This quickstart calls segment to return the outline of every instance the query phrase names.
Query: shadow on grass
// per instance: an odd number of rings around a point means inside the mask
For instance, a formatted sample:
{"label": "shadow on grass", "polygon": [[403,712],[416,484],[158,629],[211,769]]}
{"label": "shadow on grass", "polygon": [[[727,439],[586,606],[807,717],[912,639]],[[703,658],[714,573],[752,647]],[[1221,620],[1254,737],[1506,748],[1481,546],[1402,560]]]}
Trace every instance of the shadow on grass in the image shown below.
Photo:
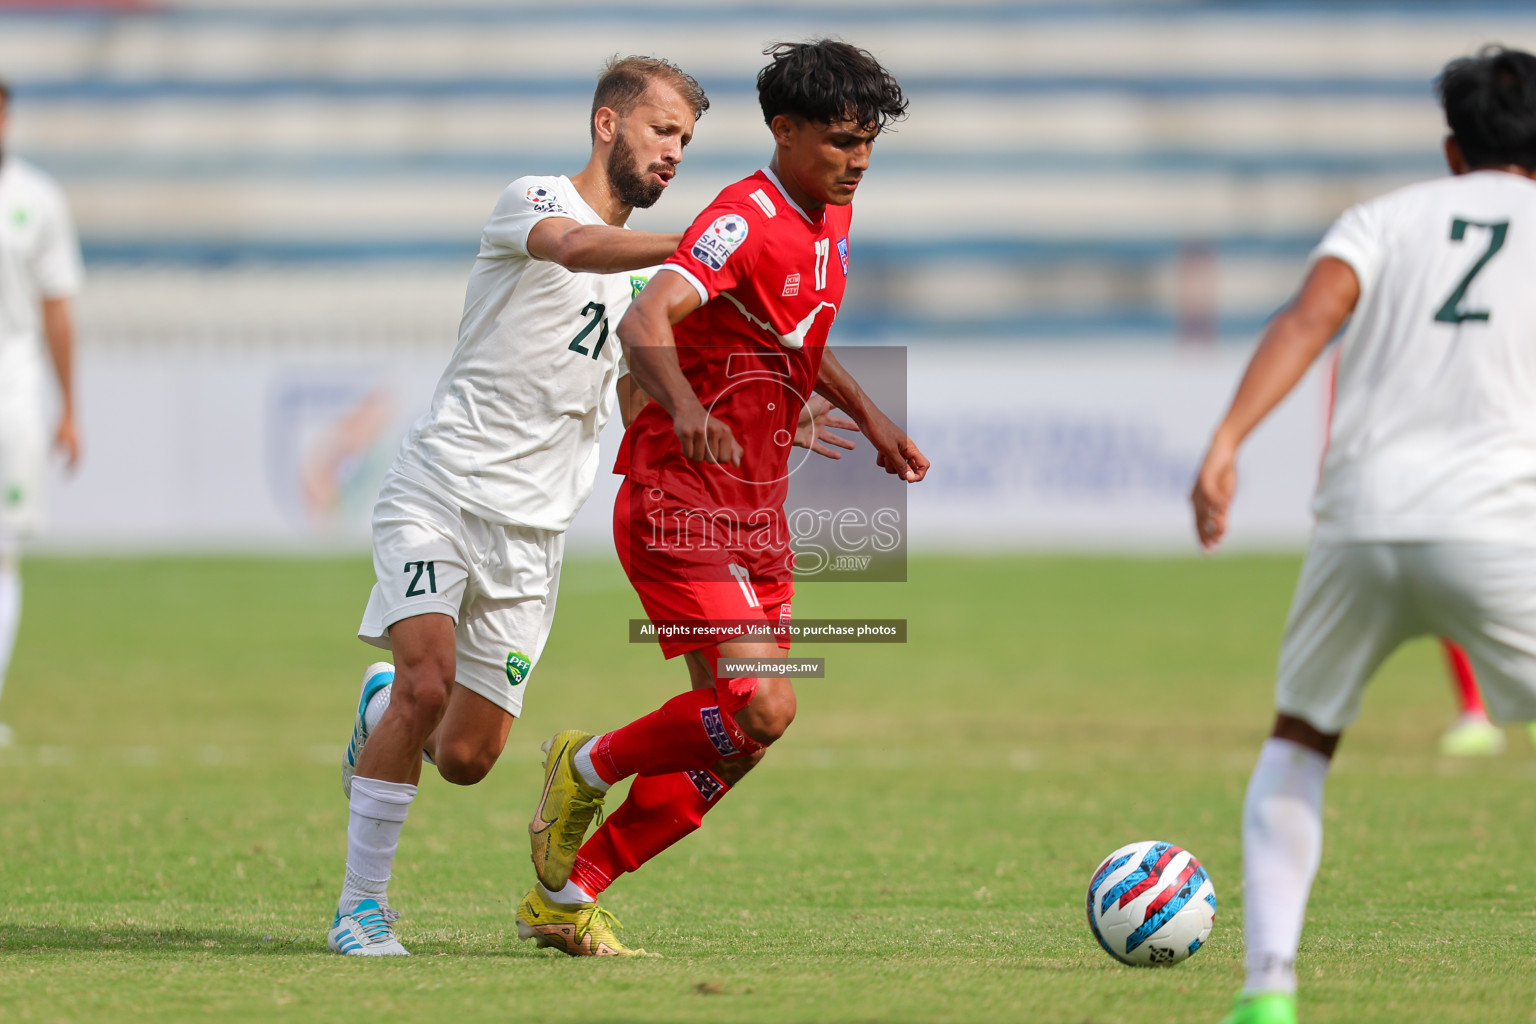
{"label": "shadow on grass", "polygon": [[188,929],[127,924],[119,926],[91,927],[43,925],[22,925],[6,922],[0,925],[0,952],[95,951],[119,950],[144,951],[206,952],[222,955],[279,952],[290,953],[311,948],[324,948],[320,944],[279,935],[221,929]]}
{"label": "shadow on grass", "polygon": [[[321,935],[309,937],[214,928],[180,928],[130,924],[101,927],[26,925],[0,921],[0,954],[81,951],[119,951],[139,953],[203,954],[221,957],[272,954],[330,954]],[[417,941],[410,946],[416,956],[448,955],[499,958],[532,956],[542,952],[514,941],[501,948],[487,948],[449,941]]]}

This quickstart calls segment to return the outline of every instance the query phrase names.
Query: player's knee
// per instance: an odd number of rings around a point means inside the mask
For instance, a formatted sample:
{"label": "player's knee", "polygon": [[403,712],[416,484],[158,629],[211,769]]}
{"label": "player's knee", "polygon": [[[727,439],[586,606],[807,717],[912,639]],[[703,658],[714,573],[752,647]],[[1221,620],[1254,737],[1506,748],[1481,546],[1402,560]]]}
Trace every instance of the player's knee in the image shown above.
{"label": "player's knee", "polygon": [[776,742],[784,733],[793,721],[796,713],[796,698],[792,687],[787,680],[763,680],[749,704],[735,716],[738,726],[752,739],[766,746]]}
{"label": "player's knee", "polygon": [[417,671],[409,671],[397,663],[395,681],[392,688],[388,714],[401,716],[424,736],[434,729],[445,712],[452,683],[451,667],[446,681],[443,677],[440,666],[417,666]]}
{"label": "player's knee", "polygon": [[496,756],[491,752],[464,744],[439,744],[435,756],[437,769],[444,780],[455,785],[466,786],[475,785],[488,775],[496,762]]}

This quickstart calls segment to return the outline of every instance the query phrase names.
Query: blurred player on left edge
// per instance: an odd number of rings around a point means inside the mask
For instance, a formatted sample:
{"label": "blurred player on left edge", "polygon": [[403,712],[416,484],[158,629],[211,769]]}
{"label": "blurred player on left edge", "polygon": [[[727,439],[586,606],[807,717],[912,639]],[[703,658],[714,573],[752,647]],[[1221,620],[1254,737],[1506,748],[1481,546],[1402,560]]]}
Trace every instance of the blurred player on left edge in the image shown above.
{"label": "blurred player on left edge", "polygon": [[[44,346],[59,388],[59,416],[52,439],[71,471],[78,463],[80,448],[74,415],[72,297],[79,291],[83,276],[77,239],[64,197],[53,179],[0,148],[0,688],[4,682],[18,628],[21,608],[20,541],[40,525],[41,492],[48,445],[46,411],[49,386]],[[3,139],[10,89],[0,81],[0,143]],[[0,722],[0,747],[12,743],[12,729]]]}

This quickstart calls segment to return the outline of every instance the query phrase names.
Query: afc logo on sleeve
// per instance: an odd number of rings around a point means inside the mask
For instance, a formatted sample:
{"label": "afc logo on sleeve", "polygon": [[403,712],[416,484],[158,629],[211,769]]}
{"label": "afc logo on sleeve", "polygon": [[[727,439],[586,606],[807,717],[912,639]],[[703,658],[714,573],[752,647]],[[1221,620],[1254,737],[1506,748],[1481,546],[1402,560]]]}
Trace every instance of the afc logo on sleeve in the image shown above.
{"label": "afc logo on sleeve", "polygon": [[748,226],[744,218],[735,214],[726,214],[716,219],[694,244],[691,251],[693,256],[712,270],[721,270],[729,257],[748,236]]}
{"label": "afc logo on sleeve", "polygon": [[849,242],[846,236],[838,241],[837,245],[843,277],[847,278],[849,271]]}

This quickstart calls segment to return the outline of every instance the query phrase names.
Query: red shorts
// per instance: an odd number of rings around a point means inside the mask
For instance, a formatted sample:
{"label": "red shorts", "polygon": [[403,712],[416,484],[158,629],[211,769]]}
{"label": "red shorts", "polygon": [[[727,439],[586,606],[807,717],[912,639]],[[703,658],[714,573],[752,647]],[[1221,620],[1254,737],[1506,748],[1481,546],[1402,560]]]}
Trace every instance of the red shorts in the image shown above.
{"label": "red shorts", "polygon": [[727,522],[698,520],[697,536],[679,544],[676,536],[653,528],[681,511],[663,491],[625,479],[615,503],[614,531],[617,554],[651,621],[656,624],[663,653],[668,659],[692,650],[703,650],[712,662],[718,655],[717,644],[755,631],[773,632],[780,647],[788,650],[793,580],[784,566],[784,554],[771,547],[746,541]]}

